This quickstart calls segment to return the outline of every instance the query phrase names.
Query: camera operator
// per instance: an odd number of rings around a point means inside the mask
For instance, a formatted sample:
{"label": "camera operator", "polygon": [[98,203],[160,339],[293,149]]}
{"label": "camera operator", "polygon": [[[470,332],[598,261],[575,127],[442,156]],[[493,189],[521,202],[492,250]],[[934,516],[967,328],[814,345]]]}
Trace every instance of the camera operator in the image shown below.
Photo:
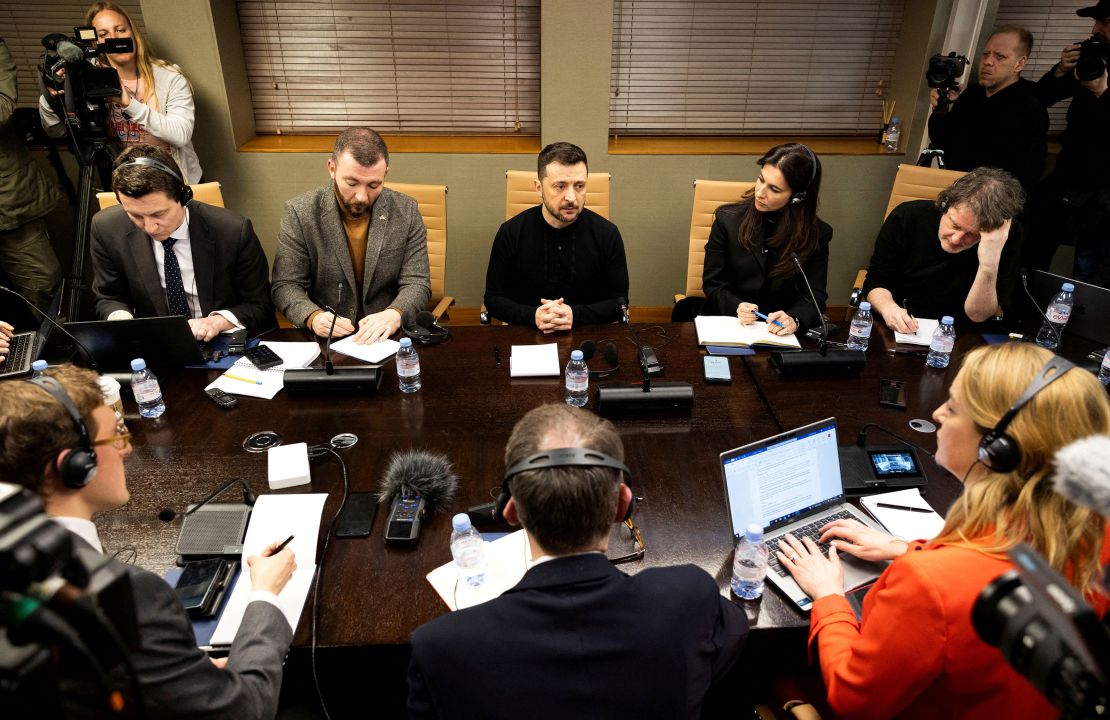
{"label": "camera operator", "polygon": [[50,243],[45,217],[54,207],[58,199],[57,188],[46,177],[13,127],[17,96],[16,66],[4,41],[0,38],[0,169],[0,269],[10,277],[15,288],[38,307],[48,307],[62,277],[59,262]]}
{"label": "camera operator", "polygon": [[1110,287],[1110,143],[1106,140],[1110,126],[1110,98],[1106,68],[1110,53],[1110,0],[1100,0],[1096,5],[1077,10],[1077,15],[1094,19],[1091,40],[1069,45],[1062,50],[1059,62],[1036,84],[1042,103],[1050,106],[1068,97],[1072,98],[1067,114],[1067,123],[1055,169],[1040,185],[1032,203],[1033,241],[1027,247],[1026,266],[1047,270],[1059,244],[1075,244],[1074,278],[1105,287]]}
{"label": "camera operator", "polygon": [[[126,11],[111,2],[96,2],[91,5],[85,15],[85,25],[95,27],[98,42],[113,38],[132,38],[135,51],[123,53],[100,53],[97,62],[100,66],[114,68],[119,74],[121,95],[110,99],[109,110],[110,137],[122,144],[147,143],[168,150],[184,174],[188,184],[198,183],[202,176],[201,165],[191,142],[194,126],[194,102],[190,84],[178,67],[154,56],[143,34],[135,27]],[[41,97],[39,107],[43,125],[49,135],[59,137],[64,134],[63,122],[52,109],[47,97]]]}
{"label": "camera operator", "polygon": [[1040,180],[1045,158],[1048,114],[1036,95],[1036,84],[1020,77],[1033,46],[1033,37],[1026,29],[1012,24],[996,28],[990,35],[980,57],[977,83],[961,91],[949,91],[948,99],[955,102],[947,112],[938,111],[939,90],[935,88],[929,93],[933,113],[929,120],[929,138],[943,151],[946,168],[967,172],[978,167],[996,167],[1006,170],[1017,177],[1027,192]]}

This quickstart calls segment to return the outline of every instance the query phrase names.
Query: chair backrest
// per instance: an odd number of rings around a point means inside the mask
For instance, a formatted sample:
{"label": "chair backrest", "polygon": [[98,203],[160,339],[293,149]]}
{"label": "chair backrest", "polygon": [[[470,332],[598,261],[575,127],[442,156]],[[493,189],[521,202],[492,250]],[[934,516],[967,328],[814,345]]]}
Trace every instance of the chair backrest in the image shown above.
{"label": "chair backrest", "polygon": [[436,305],[446,294],[445,288],[447,228],[446,213],[446,198],[448,190],[447,185],[417,184],[386,182],[386,187],[415,199],[426,228],[430,270],[431,292],[431,305]]}
{"label": "chair backrest", "polygon": [[719,181],[695,179],[694,184],[694,195],[690,229],[688,256],[688,266],[685,296],[703,296],[702,283],[705,248],[714,219],[716,209],[722,205],[738,201],[746,192],[754,187],[754,182]]}
{"label": "chair backrest", "polygon": [[[220,182],[208,182],[192,185],[194,199],[207,204],[225,207]],[[114,192],[98,192],[96,196],[101,210],[111,207],[119,203]]]}
{"label": "chair backrest", "polygon": [[900,164],[892,189],[885,216],[889,214],[897,205],[907,201],[924,199],[933,200],[946,188],[966,173],[962,172],[907,164]]}
{"label": "chair backrest", "polygon": [[[506,220],[539,203],[534,184],[536,173],[532,171],[507,170],[506,175]],[[610,193],[611,175],[607,173],[591,173],[587,177],[586,207],[607,219],[610,219]]]}

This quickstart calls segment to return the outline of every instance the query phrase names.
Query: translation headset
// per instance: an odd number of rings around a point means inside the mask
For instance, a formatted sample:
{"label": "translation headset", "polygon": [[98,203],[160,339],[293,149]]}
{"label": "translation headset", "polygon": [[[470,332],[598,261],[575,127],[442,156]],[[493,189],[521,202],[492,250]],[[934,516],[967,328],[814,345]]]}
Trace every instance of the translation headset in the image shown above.
{"label": "translation headset", "polygon": [[[510,482],[515,476],[528,471],[559,467],[585,467],[606,468],[620,471],[624,476],[624,484],[632,488],[632,473],[625,464],[602,452],[586,448],[559,448],[536,453],[522,460],[506,470],[501,485],[501,491],[496,501],[495,518],[503,518],[505,508],[512,496]],[[634,494],[622,522],[631,518],[636,502]]]}
{"label": "translation headset", "polygon": [[24,380],[48,392],[63,406],[72,420],[79,439],[79,445],[74,447],[61,461],[59,467],[60,480],[65,487],[74,490],[83,488],[91,482],[97,472],[97,458],[86,426],[78,410],[59,382],[50,376]]}
{"label": "translation headset", "polygon": [[811,178],[803,189],[795,193],[788,202],[793,205],[802,204],[808,197],[808,190],[816,179],[818,164],[816,156],[809,147],[803,144],[801,146],[809,156],[812,166]]}
{"label": "translation headset", "polygon": [[[619,369],[619,359],[616,346],[613,342],[607,342],[603,354],[610,367],[598,370],[588,370],[590,379],[605,379],[615,374]],[[583,361],[587,362],[593,358],[596,352],[596,344],[590,340],[584,340],[578,348],[583,354]]]}
{"label": "translation headset", "polygon": [[153,167],[173,177],[177,182],[177,187],[173,199],[183,206],[193,199],[193,190],[178,173],[165,164],[153,158],[145,157],[134,157],[120,164],[115,170],[131,166]]}
{"label": "translation headset", "polygon": [[402,324],[402,333],[420,345],[433,345],[445,343],[451,339],[450,331],[437,323],[434,314],[424,309],[418,313],[415,319],[415,326],[409,327]]}
{"label": "translation headset", "polygon": [[1050,384],[1077,366],[1062,357],[1054,357],[1043,366],[1012,406],[1001,418],[995,426],[984,435],[980,442],[978,450],[978,458],[980,462],[994,472],[1004,473],[1014,470],[1019,464],[1021,452],[1017,441],[1005,432],[1008,426],[1023,407]]}

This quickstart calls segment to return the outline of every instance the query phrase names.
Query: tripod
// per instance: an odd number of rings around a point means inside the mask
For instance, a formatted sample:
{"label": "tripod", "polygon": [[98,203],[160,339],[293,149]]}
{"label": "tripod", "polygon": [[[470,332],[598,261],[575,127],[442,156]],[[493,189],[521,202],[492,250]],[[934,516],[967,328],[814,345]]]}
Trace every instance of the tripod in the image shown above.
{"label": "tripod", "polygon": [[78,318],[81,291],[87,288],[84,278],[84,265],[91,223],[90,210],[92,200],[94,167],[99,171],[102,184],[111,187],[111,165],[119,151],[107,138],[95,138],[80,142],[71,135],[71,149],[80,167],[77,201],[78,205],[73,236],[74,246],[70,274],[63,279],[63,295],[65,299],[66,317],[70,322]]}

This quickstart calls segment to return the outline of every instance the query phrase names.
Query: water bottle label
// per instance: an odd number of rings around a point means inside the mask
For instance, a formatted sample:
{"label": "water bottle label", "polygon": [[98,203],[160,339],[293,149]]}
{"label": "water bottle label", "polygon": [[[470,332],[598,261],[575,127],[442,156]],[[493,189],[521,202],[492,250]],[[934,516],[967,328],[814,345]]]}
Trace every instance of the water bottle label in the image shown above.
{"label": "water bottle label", "polygon": [[1050,306],[1046,314],[1050,322],[1057,324],[1066,324],[1070,316],[1071,308],[1063,305],[1053,305],[1055,306]]}
{"label": "water bottle label", "polygon": [[584,392],[588,390],[588,375],[578,377],[568,374],[566,378],[566,389],[571,392]]}
{"label": "water bottle label", "polygon": [[931,351],[948,354],[952,351],[954,344],[954,338],[950,337],[938,337],[933,339],[930,348]]}
{"label": "water bottle label", "polygon": [[865,324],[857,325],[853,324],[851,328],[851,334],[855,335],[862,338],[869,338],[872,331],[872,324]]}
{"label": "water bottle label", "polygon": [[148,383],[140,383],[132,386],[132,390],[137,402],[142,403],[157,401],[161,396],[160,388],[158,384],[154,382]]}
{"label": "water bottle label", "polygon": [[1101,365],[1101,369],[1105,371],[1110,371],[1110,349],[1105,354]]}
{"label": "water bottle label", "polygon": [[420,369],[419,362],[405,362],[403,363],[398,363],[397,368],[398,375],[401,377],[413,377],[420,374]]}

